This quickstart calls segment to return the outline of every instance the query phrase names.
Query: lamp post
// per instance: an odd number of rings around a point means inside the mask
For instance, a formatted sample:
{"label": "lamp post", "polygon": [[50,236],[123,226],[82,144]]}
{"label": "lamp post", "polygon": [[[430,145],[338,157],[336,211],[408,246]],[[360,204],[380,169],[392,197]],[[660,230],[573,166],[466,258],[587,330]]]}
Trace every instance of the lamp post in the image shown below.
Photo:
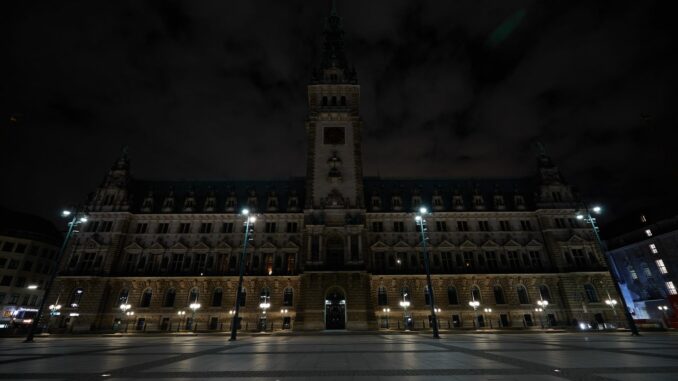
{"label": "lamp post", "polygon": [[191,329],[195,330],[196,326],[195,321],[195,316],[196,310],[200,309],[201,305],[201,304],[197,302],[197,297],[196,300],[194,302],[189,305],[189,307],[192,311],[191,320]]}
{"label": "lamp post", "polygon": [[478,319],[477,313],[477,309],[480,305],[480,302],[473,299],[473,300],[468,302],[469,306],[473,308],[474,312],[474,327],[476,327],[476,323]]}
{"label": "lamp post", "polygon": [[[122,313],[122,315],[128,316],[129,317],[131,315],[127,315],[127,311],[131,308],[131,305],[127,303],[122,303],[119,307]],[[128,328],[128,317],[125,321],[125,332],[127,332]]]}
{"label": "lamp post", "polygon": [[668,319],[667,312],[668,308],[666,305],[657,306],[659,307],[657,308],[662,312],[663,316],[663,321],[664,325],[668,328],[669,324],[668,323]]}
{"label": "lamp post", "polygon": [[410,302],[405,298],[409,295],[407,293],[403,293],[403,300],[399,302],[399,304],[403,309],[404,310],[403,314],[404,324],[404,329],[409,332],[409,326],[408,322],[407,309],[410,305]]}
{"label": "lamp post", "polygon": [[385,328],[389,329],[389,318],[390,308],[383,308],[382,311],[386,316],[386,326]]}
{"label": "lamp post", "polygon": [[545,325],[543,320],[545,317],[545,311],[549,304],[548,300],[544,300],[542,299],[537,301],[537,303],[539,306],[539,308],[535,309],[535,311],[540,312],[540,318],[541,328],[544,329]]}
{"label": "lamp post", "polygon": [[44,294],[42,298],[35,318],[29,327],[27,336],[24,342],[34,342],[34,332],[37,327],[45,306],[46,301],[49,295],[50,290],[58,272],[58,266],[76,226],[82,223],[87,223],[87,218],[86,214],[78,212],[73,212],[69,210],[63,210],[61,214],[63,218],[72,217],[68,225],[67,232],[55,260],[55,265],[48,280],[45,285]]}
{"label": "lamp post", "polygon": [[[615,275],[609,255],[605,249],[599,233],[599,229],[597,225],[596,220],[591,214],[587,206],[583,212],[578,212],[576,216],[577,220],[582,220],[591,225],[597,244],[604,258],[612,279],[613,284],[617,293],[620,297],[626,320],[633,336],[640,336],[638,329],[631,315],[627,304]],[[592,211],[596,214],[600,214],[603,209],[599,206],[593,206]]]}
{"label": "lamp post", "polygon": [[430,267],[429,254],[427,250],[426,242],[427,238],[425,233],[426,229],[426,223],[425,216],[428,212],[425,207],[421,207],[418,214],[415,217],[415,221],[420,228],[421,236],[421,242],[424,258],[425,267],[427,283],[429,293],[431,317],[432,317],[432,338],[439,338],[439,333],[437,317],[434,307],[435,303],[434,292],[432,285],[430,271]]}
{"label": "lamp post", "polygon": [[284,330],[285,328],[285,316],[288,312],[289,310],[285,308],[282,308],[280,311],[282,320],[281,325],[281,329]]}
{"label": "lamp post", "polygon": [[249,209],[243,209],[241,214],[245,217],[245,232],[243,246],[243,250],[240,257],[239,268],[239,278],[238,287],[236,293],[236,297],[235,308],[232,327],[231,328],[231,335],[229,341],[233,341],[237,340],[237,331],[239,312],[241,302],[244,267],[244,260],[246,253],[248,240],[250,239],[250,224],[252,224],[256,221],[256,217],[249,215]]}
{"label": "lamp post", "polygon": [[265,333],[266,327],[266,317],[267,309],[271,307],[270,300],[270,296],[263,296],[260,304],[259,305],[262,311],[262,316],[260,319],[260,330]]}
{"label": "lamp post", "polygon": [[125,313],[126,317],[126,321],[125,332],[126,334],[128,332],[128,328],[129,320],[130,319],[134,316],[134,312],[132,311],[128,311],[126,312]]}
{"label": "lamp post", "polygon": [[612,299],[608,294],[608,300],[607,298],[604,302],[612,309],[614,316],[617,316],[616,310],[616,306],[618,302],[614,299]]}
{"label": "lamp post", "polygon": [[493,327],[492,322],[492,318],[491,314],[492,312],[492,308],[484,308],[484,312],[489,316],[488,320],[489,320],[491,330]]}
{"label": "lamp post", "polygon": [[179,322],[177,328],[177,332],[180,331],[183,321],[184,317],[186,312],[182,310],[178,311],[177,310],[177,314],[179,318]]}

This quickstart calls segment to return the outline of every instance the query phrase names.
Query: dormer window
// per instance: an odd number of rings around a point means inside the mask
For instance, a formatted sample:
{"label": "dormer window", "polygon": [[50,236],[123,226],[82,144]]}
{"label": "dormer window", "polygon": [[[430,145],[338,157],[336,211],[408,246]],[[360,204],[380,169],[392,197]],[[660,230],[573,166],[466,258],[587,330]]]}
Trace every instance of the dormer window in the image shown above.
{"label": "dormer window", "polygon": [[267,202],[267,206],[268,210],[276,210],[278,206],[278,202],[277,197],[273,196],[270,196]]}
{"label": "dormer window", "polygon": [[288,201],[288,209],[296,209],[298,206],[298,198],[295,196],[291,197],[290,197]]}
{"label": "dormer window", "polygon": [[496,209],[505,209],[505,204],[503,196],[502,196],[496,195],[498,196],[494,196],[494,205]]}
{"label": "dormer window", "polygon": [[518,195],[514,196],[514,202],[517,209],[525,209],[525,201],[523,196],[521,195]]}
{"label": "dormer window", "polygon": [[475,195],[473,199],[473,203],[475,208],[478,209],[484,209],[484,201],[483,197],[479,195]]}
{"label": "dormer window", "polygon": [[249,207],[253,209],[257,207],[257,197],[255,196],[249,196],[248,199],[247,203]]}
{"label": "dormer window", "polygon": [[437,195],[438,196],[433,196],[432,202],[434,207],[434,208],[439,209],[443,207],[443,202],[442,197]]}
{"label": "dormer window", "polygon": [[562,200],[562,196],[560,192],[555,191],[553,192],[552,193],[552,197],[554,202],[561,202]]}
{"label": "dormer window", "polygon": [[184,205],[184,211],[193,211],[193,210],[195,206],[195,200],[193,197],[189,197],[185,200]]}
{"label": "dormer window", "polygon": [[455,209],[460,210],[464,208],[464,205],[462,197],[463,196],[457,195],[453,197],[453,204]]}
{"label": "dormer window", "polygon": [[216,203],[216,201],[214,197],[208,197],[205,202],[204,206],[204,210],[207,212],[209,212],[214,211]]}
{"label": "dormer window", "polygon": [[377,210],[381,208],[381,198],[380,198],[377,196],[373,196],[372,199],[372,208],[376,210]]}
{"label": "dormer window", "polygon": [[418,209],[420,206],[422,202],[421,197],[419,196],[413,196],[412,199],[412,206],[414,209]]}
{"label": "dormer window", "polygon": [[151,211],[153,207],[153,203],[154,201],[152,197],[148,197],[144,199],[142,206],[142,211],[147,212]]}
{"label": "dormer window", "polygon": [[174,198],[170,196],[165,199],[163,203],[163,211],[167,212],[171,212],[173,210],[174,206]]}
{"label": "dormer window", "polygon": [[394,210],[400,210],[400,209],[402,206],[402,201],[401,197],[398,196],[394,196],[392,199],[392,205]]}
{"label": "dormer window", "polygon": [[227,198],[226,203],[226,210],[229,211],[234,211],[236,207],[237,203],[236,198],[233,196],[231,196]]}

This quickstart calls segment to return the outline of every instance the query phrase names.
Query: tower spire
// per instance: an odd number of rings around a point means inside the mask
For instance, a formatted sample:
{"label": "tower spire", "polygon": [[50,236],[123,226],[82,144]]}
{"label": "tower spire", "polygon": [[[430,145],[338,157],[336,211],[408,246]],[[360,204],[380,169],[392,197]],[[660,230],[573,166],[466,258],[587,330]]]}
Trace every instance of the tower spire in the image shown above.
{"label": "tower spire", "polygon": [[314,82],[325,82],[329,79],[330,82],[347,82],[351,83],[355,82],[356,77],[355,70],[349,66],[344,47],[344,32],[342,24],[342,19],[338,14],[335,0],[332,0],[329,15],[325,19],[323,33],[323,41],[320,66],[320,73],[315,74]]}

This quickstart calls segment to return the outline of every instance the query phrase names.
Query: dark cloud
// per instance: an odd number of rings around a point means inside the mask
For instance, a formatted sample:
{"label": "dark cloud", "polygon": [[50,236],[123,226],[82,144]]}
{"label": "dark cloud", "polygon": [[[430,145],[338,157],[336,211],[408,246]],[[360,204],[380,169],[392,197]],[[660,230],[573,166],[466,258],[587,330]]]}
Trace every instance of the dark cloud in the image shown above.
{"label": "dark cloud", "polygon": [[[673,202],[669,195],[678,184],[677,159],[670,149],[676,140],[675,94],[677,57],[675,24],[661,2],[506,1],[487,3],[472,1],[441,2],[397,0],[364,2],[349,0],[337,2],[344,22],[349,60],[357,69],[362,92],[361,109],[365,123],[364,174],[399,177],[492,176],[522,176],[534,173],[533,141],[540,139],[567,176],[586,195],[608,202],[615,214],[647,204]],[[1,5],[7,29],[5,67],[0,85],[0,146],[3,169],[2,203],[17,209],[48,215],[64,204],[80,201],[96,187],[124,144],[130,146],[135,176],[161,179],[284,178],[305,173],[304,149],[305,89],[319,56],[320,34],[330,4],[304,1],[195,2],[171,1],[69,2],[16,2]]]}

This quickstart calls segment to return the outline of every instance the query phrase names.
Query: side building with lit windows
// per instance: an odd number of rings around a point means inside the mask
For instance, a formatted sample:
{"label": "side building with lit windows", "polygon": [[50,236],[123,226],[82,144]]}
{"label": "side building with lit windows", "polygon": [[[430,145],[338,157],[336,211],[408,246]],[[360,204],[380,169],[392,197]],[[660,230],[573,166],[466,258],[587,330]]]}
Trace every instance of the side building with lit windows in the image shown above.
{"label": "side building with lit windows", "polygon": [[[245,276],[240,326],[242,330],[279,329],[308,330],[367,330],[429,327],[431,292],[442,330],[477,327],[510,328],[576,325],[580,322],[617,323],[617,315],[602,300],[618,297],[590,227],[574,218],[580,205],[549,156],[539,151],[535,177],[512,179],[387,179],[362,175],[362,121],[360,111],[360,85],[344,51],[341,20],[334,10],[326,20],[320,64],[308,86],[308,114],[305,124],[307,152],[306,177],[267,181],[147,181],[133,177],[126,152],[115,163],[86,206],[90,221],[76,234],[63,259],[61,271],[49,298],[66,300],[63,316],[48,323],[56,329],[89,330],[121,329],[122,325],[141,330],[228,330],[231,325],[244,238],[242,208],[248,208],[257,218],[244,260]],[[422,205],[428,207],[426,240],[431,259],[432,291],[426,287],[421,236],[413,218]],[[468,302],[478,302],[474,310]]]}
{"label": "side building with lit windows", "polygon": [[678,291],[676,287],[678,280],[674,274],[678,274],[678,215],[651,223],[645,215],[641,215],[634,229],[630,229],[625,233],[606,240],[608,253],[612,259],[614,269],[618,275],[618,279],[627,303],[632,310],[633,318],[641,323],[652,324],[657,322],[666,327],[678,328]]}

